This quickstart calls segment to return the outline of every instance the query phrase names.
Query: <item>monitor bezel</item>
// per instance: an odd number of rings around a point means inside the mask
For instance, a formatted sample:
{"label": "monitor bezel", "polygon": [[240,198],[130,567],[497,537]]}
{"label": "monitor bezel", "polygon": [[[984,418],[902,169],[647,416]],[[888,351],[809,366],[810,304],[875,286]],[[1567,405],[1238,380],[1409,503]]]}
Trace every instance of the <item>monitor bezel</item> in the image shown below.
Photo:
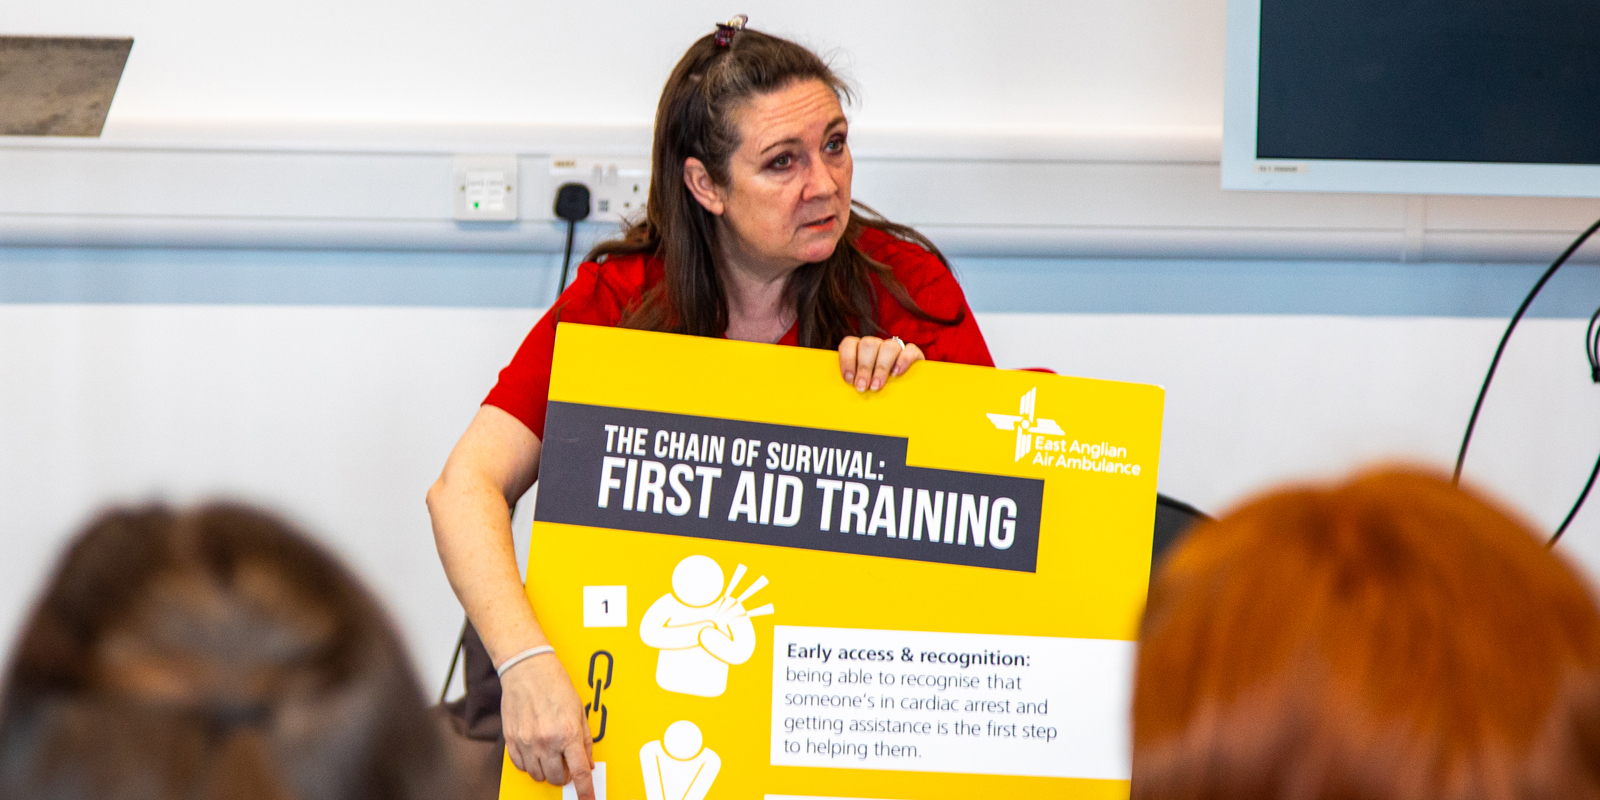
{"label": "monitor bezel", "polygon": [[1256,159],[1261,0],[1229,0],[1227,10],[1222,167],[1222,189],[1234,190],[1375,193],[1600,198],[1600,165],[1345,160],[1327,159]]}

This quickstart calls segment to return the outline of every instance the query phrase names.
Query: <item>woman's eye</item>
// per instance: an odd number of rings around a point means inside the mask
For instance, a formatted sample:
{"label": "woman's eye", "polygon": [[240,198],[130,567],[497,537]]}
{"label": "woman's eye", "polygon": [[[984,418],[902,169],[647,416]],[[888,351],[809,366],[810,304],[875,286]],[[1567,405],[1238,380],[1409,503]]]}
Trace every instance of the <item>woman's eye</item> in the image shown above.
{"label": "woman's eye", "polygon": [[833,153],[841,152],[843,149],[845,144],[844,140],[841,138],[839,139],[830,140],[825,147],[828,152]]}
{"label": "woman's eye", "polygon": [[771,167],[779,169],[783,169],[789,167],[792,163],[793,159],[790,155],[786,154],[778,156],[770,164]]}

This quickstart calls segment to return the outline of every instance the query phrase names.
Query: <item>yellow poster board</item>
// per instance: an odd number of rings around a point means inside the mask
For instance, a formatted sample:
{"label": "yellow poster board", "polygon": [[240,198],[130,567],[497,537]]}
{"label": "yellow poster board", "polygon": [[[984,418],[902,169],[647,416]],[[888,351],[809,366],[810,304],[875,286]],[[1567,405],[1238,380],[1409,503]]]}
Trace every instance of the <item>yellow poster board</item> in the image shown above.
{"label": "yellow poster board", "polygon": [[[1128,791],[1128,708],[1136,628],[1148,584],[1163,398],[1160,387],[931,362],[919,363],[878,393],[858,393],[840,379],[837,354],[825,351],[567,324],[558,331],[527,580],[527,596],[589,710],[601,800],[852,798],[899,800],[987,797],[1126,798]],[[564,790],[535,782],[505,761],[501,797],[556,800]]]}

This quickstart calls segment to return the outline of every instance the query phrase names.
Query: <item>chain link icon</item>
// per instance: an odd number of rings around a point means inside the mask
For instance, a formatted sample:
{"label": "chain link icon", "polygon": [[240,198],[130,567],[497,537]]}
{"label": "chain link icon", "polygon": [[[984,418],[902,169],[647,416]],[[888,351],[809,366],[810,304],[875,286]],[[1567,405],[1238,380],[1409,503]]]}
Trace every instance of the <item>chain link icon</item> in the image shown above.
{"label": "chain link icon", "polygon": [[[599,743],[605,736],[609,709],[602,703],[602,691],[611,687],[614,668],[614,657],[608,651],[598,650],[591,655],[587,679],[588,685],[593,691],[593,701],[584,705],[586,714],[591,715],[597,711],[600,715],[598,732],[593,737],[593,742]],[[605,657],[606,665],[603,680],[596,681],[597,664],[601,656]]]}

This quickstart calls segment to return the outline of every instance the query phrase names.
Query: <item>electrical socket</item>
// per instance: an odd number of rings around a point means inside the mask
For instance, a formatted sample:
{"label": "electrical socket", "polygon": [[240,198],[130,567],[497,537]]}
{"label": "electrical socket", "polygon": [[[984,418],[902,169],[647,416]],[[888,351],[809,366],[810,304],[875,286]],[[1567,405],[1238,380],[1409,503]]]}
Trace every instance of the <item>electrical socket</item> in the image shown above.
{"label": "electrical socket", "polygon": [[514,155],[458,155],[453,158],[452,181],[452,199],[453,219],[460,221],[513,221],[517,219],[520,193],[518,160]]}
{"label": "electrical socket", "polygon": [[650,177],[650,161],[648,157],[633,156],[589,157],[570,157],[556,156],[551,163],[548,206],[553,208],[556,192],[563,183],[582,183],[589,188],[591,195],[590,221],[607,222],[619,222],[639,219],[642,215],[648,194]]}

